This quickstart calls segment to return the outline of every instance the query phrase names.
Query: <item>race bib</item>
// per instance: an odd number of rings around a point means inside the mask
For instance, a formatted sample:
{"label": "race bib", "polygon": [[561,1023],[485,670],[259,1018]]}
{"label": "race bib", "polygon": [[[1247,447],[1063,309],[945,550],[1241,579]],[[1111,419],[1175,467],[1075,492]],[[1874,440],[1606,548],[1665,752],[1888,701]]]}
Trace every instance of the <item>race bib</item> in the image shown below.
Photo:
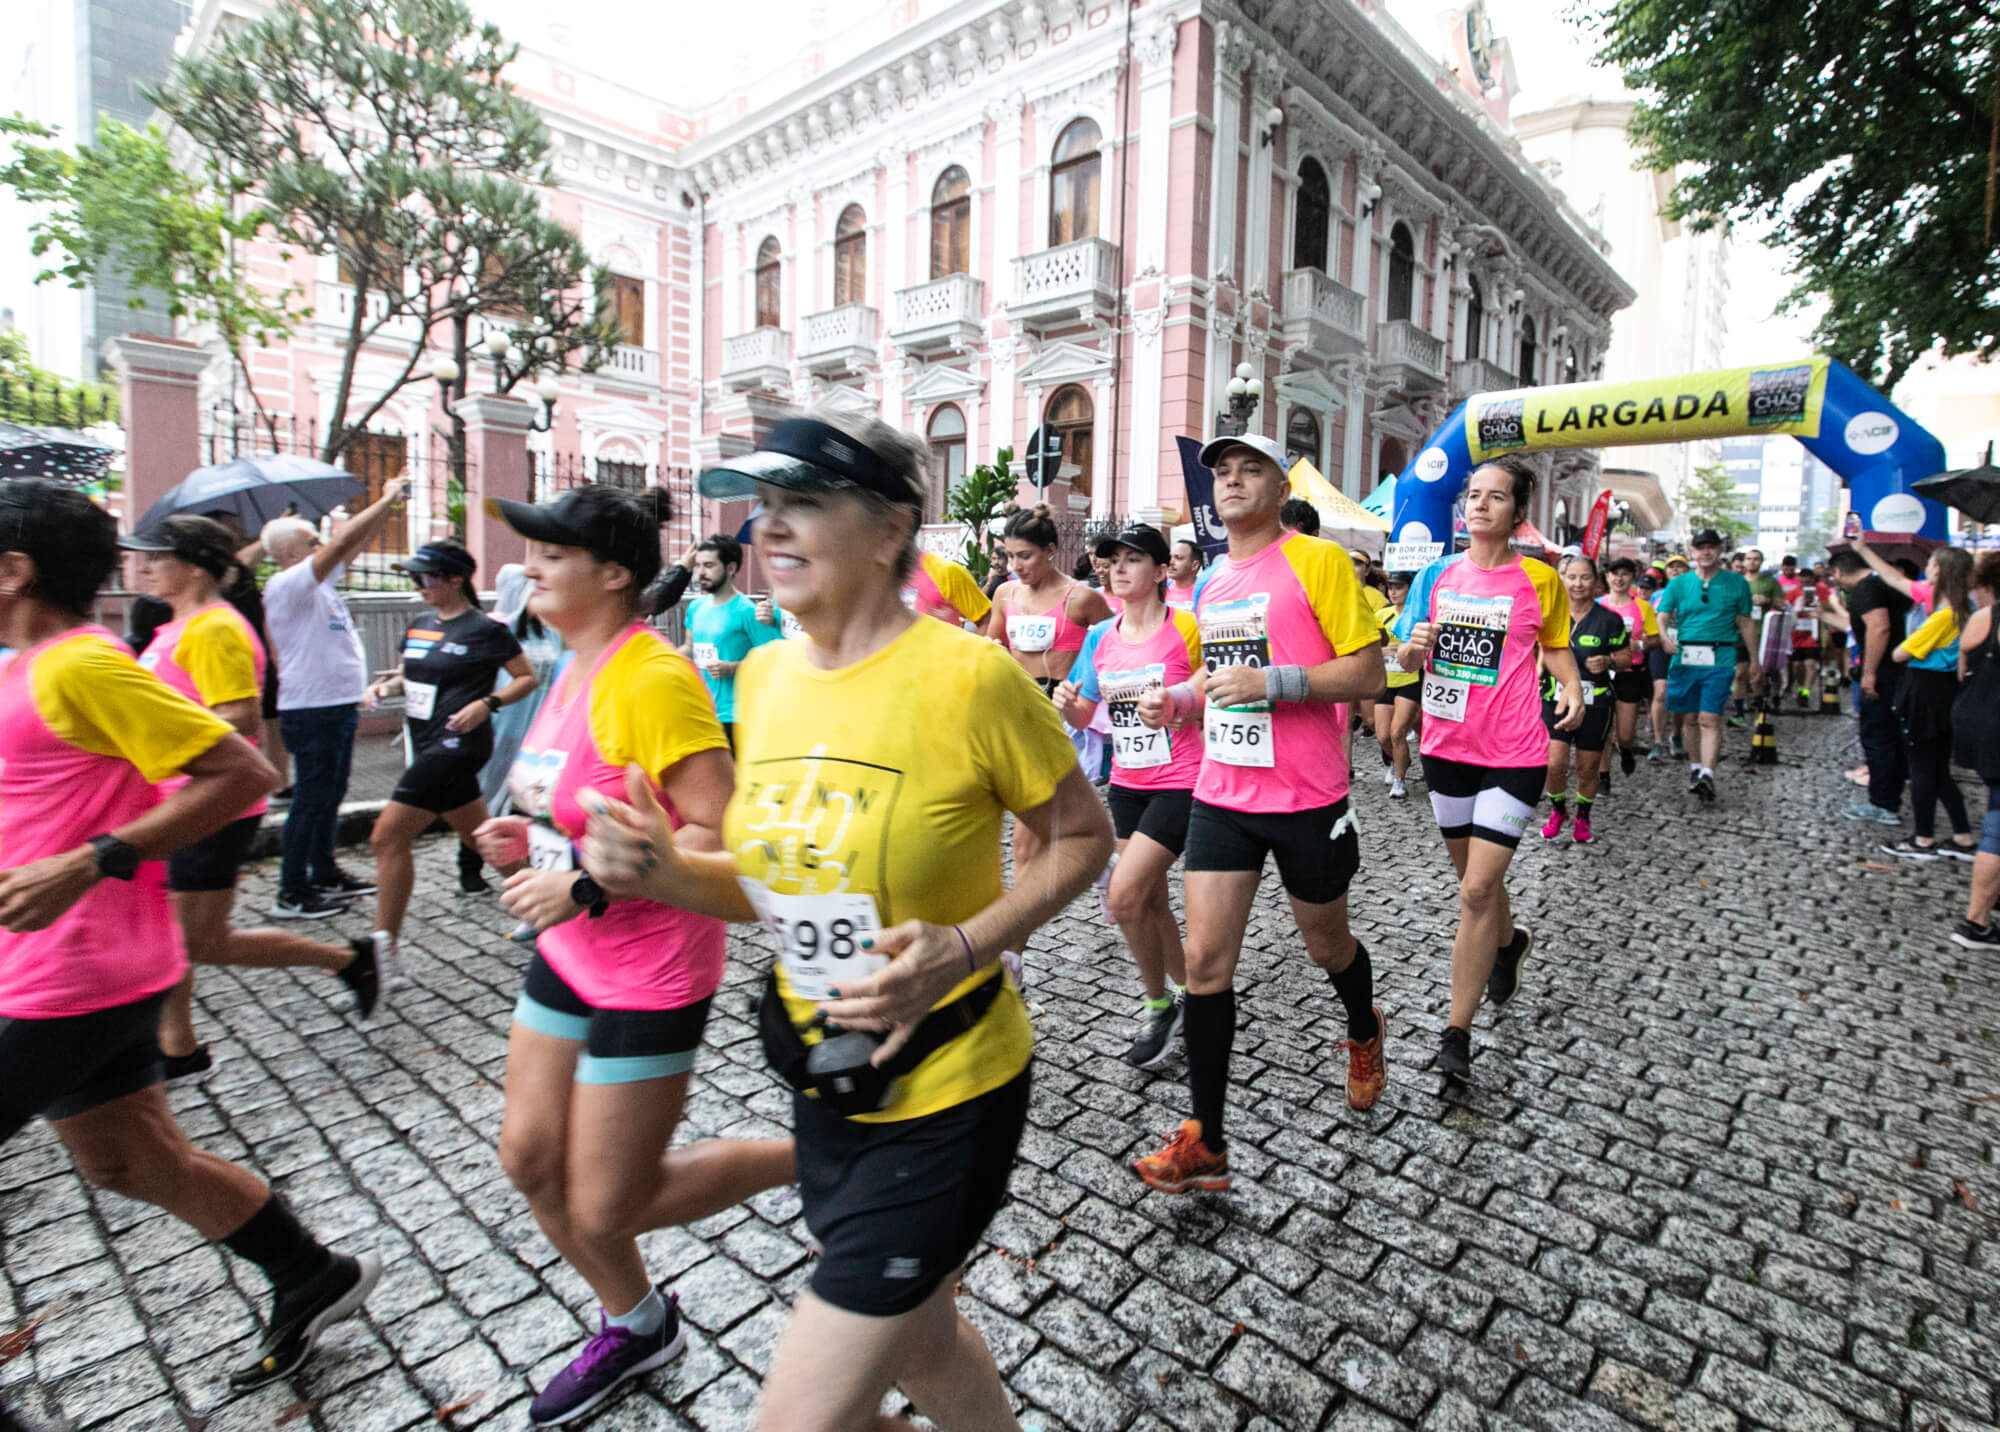
{"label": "race bib", "polygon": [[1010,613],[1007,619],[1007,632],[1010,646],[1017,651],[1031,653],[1046,652],[1052,648],[1057,631],[1057,618],[1055,614],[1027,615]]}
{"label": "race bib", "polygon": [[1583,704],[1587,707],[1593,706],[1597,702],[1598,689],[1594,683],[1586,679],[1583,683]]}
{"label": "race bib", "polygon": [[1165,666],[1161,663],[1156,663],[1140,670],[1100,674],[1100,687],[1106,703],[1113,739],[1113,761],[1116,766],[1129,770],[1156,768],[1169,764],[1172,758],[1171,737],[1165,729],[1149,729],[1141,722],[1136,709],[1139,700],[1147,691],[1164,688]]}
{"label": "race bib", "polygon": [[830,991],[846,983],[874,975],[887,966],[890,957],[862,949],[858,941],[881,930],[875,899],[867,894],[784,895],[772,891],[760,881],[739,876],[739,884],[775,943],[791,994],[817,1003],[832,997]]}
{"label": "race bib", "polygon": [[518,812],[531,818],[545,820],[549,818],[553,793],[566,762],[566,753],[559,750],[532,751],[524,748],[517,755],[509,770],[508,784],[511,797]]}
{"label": "race bib", "polygon": [[1464,721],[1472,683],[1462,679],[1427,671],[1422,680],[1421,707],[1426,717],[1458,723]]}
{"label": "race bib", "polygon": [[528,826],[529,866],[537,871],[567,871],[575,868],[574,848],[568,837],[552,827],[533,820]]}
{"label": "race bib", "polygon": [[1689,644],[1681,647],[1679,651],[1679,659],[1683,665],[1697,667],[1713,667],[1715,663],[1715,647],[1704,644]]}
{"label": "race bib", "polygon": [[[1436,674],[1470,685],[1491,687],[1497,684],[1515,599],[1506,595],[1481,596],[1442,591],[1436,601],[1436,631],[1429,665]],[[1446,719],[1464,719],[1462,715]]]}
{"label": "race bib", "polygon": [[904,605],[912,612],[918,612],[918,595],[914,587],[904,587],[900,594]]}
{"label": "race bib", "polygon": [[720,659],[717,644],[705,642],[693,642],[692,647],[695,664],[705,671],[717,665]]}
{"label": "race bib", "polygon": [[786,639],[803,639],[806,635],[804,628],[793,615],[780,609],[779,614],[781,631]]}
{"label": "race bib", "polygon": [[436,685],[426,683],[405,681],[404,697],[405,713],[409,719],[421,721],[431,719],[434,713],[437,691]]}
{"label": "race bib", "polygon": [[1272,716],[1268,710],[1228,709],[1210,705],[1205,709],[1204,732],[1207,755],[1226,764],[1242,767],[1270,768],[1274,766]]}

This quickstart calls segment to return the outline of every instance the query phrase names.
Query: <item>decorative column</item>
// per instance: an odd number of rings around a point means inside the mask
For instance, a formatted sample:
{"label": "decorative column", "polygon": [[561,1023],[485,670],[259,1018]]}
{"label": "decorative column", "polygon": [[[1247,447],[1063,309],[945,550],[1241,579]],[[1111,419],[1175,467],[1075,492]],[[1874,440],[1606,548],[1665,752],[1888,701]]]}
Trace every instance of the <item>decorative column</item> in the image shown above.
{"label": "decorative column", "polygon": [[127,438],[125,461],[125,524],[126,530],[169,490],[202,463],[199,445],[200,375],[216,356],[184,340],[130,333],[107,341],[104,354],[121,379],[121,415]]}
{"label": "decorative column", "polygon": [[[1020,246],[1020,205],[1023,182],[1022,150],[1025,95],[1019,88],[1009,91],[988,113],[995,126],[995,169],[991,177],[993,194],[993,269],[984,288],[996,311],[1002,302],[1002,286],[1009,281]],[[999,446],[1022,447],[1033,422],[1017,424],[1015,383],[1013,377],[1015,339],[1011,331],[1005,339],[995,341],[991,319],[986,326],[990,361],[988,395],[990,410],[987,448],[977,461],[987,461]]]}
{"label": "decorative column", "polygon": [[[886,214],[884,258],[891,289],[911,283],[909,260],[910,199],[909,194],[909,150],[898,142],[875,152],[875,165],[886,173]],[[880,403],[883,420],[904,429],[911,426],[901,391],[908,363],[894,360],[882,366]],[[893,324],[895,316],[891,313],[882,316],[884,327]]]}
{"label": "decorative column", "polygon": [[534,499],[528,441],[535,412],[529,403],[497,395],[475,395],[459,400],[454,409],[465,423],[468,466],[466,489],[466,544],[488,581],[495,580],[501,565],[522,559],[526,542],[485,510],[485,499],[491,497],[530,502]]}
{"label": "decorative column", "polygon": [[1167,251],[1173,75],[1173,58],[1178,42],[1178,24],[1171,16],[1148,27],[1140,37],[1138,216],[1137,250],[1127,267],[1142,282],[1150,278],[1156,284],[1156,300],[1141,310],[1136,303],[1137,281],[1132,285],[1133,348],[1127,510],[1136,517],[1143,512],[1150,521],[1158,516],[1164,362],[1162,332],[1168,302]]}
{"label": "decorative column", "polygon": [[1273,223],[1273,188],[1275,145],[1259,142],[1265,111],[1274,104],[1282,84],[1284,61],[1274,55],[1260,52],[1255,59],[1251,75],[1250,124],[1252,138],[1247,199],[1248,208],[1243,269],[1246,292],[1271,294],[1274,287],[1270,270],[1270,241]]}

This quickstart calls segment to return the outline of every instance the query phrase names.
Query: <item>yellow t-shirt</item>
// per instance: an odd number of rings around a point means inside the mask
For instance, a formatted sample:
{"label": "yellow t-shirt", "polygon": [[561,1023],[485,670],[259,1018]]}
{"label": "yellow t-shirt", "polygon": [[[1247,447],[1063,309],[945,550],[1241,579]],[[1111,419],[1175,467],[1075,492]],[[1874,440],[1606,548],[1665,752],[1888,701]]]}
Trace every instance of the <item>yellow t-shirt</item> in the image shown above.
{"label": "yellow t-shirt", "polygon": [[1936,609],[1913,631],[1902,642],[1913,660],[1921,660],[1958,639],[1959,629],[1955,611],[1947,604]]}
{"label": "yellow t-shirt", "polygon": [[[920,553],[920,568],[938,596],[964,619],[977,625],[984,622],[991,608],[991,602],[967,568],[958,563],[928,552]],[[924,606],[928,595],[918,583],[917,590],[920,607]]]}
{"label": "yellow t-shirt", "polygon": [[1360,583],[1361,594],[1371,613],[1377,616],[1390,605],[1386,596],[1379,590],[1371,585]]}
{"label": "yellow t-shirt", "polygon": [[1394,627],[1400,615],[1400,608],[1386,604],[1376,610],[1374,614],[1382,633],[1387,688],[1394,690],[1415,684],[1421,679],[1421,672],[1405,671],[1394,657],[1400,644],[1394,637]]}
{"label": "yellow t-shirt", "polygon": [[216,605],[190,616],[172,656],[194,683],[204,704],[212,708],[226,703],[257,698],[261,693],[256,658],[246,624],[229,608]]}
{"label": "yellow t-shirt", "polygon": [[[872,896],[883,929],[913,919],[951,926],[987,908],[1004,893],[1000,839],[1003,813],[1027,811],[1048,801],[1077,760],[1051,702],[1003,648],[941,622],[919,619],[880,651],[840,671],[815,669],[805,643],[773,643],[753,651],[738,671],[737,784],[724,821],[724,840],[740,874],[781,896]],[[935,1052],[903,1079],[889,1107],[857,1118],[879,1123],[915,1118],[966,1102],[1013,1079],[1030,1061],[1033,1034],[1018,990],[1010,983],[975,1027]],[[812,1043],[815,1004],[795,997],[781,967],[778,980],[794,1025]],[[958,983],[940,1006],[1005,973],[996,963]]]}

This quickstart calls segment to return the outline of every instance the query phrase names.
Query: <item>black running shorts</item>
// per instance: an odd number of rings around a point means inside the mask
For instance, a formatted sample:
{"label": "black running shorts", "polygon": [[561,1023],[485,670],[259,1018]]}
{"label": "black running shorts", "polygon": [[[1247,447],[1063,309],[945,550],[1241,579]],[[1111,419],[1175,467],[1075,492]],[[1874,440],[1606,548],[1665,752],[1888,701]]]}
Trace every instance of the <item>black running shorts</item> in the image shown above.
{"label": "black running shorts", "polygon": [[877,1318],[895,1316],[916,1309],[965,1263],[1003,1202],[1027,1119],[1031,1074],[1025,1070],[1005,1085],[962,1104],[918,1118],[879,1123],[859,1122],[828,1111],[801,1091],[793,1096],[796,1162],[805,1223],[824,1250],[809,1280],[813,1293],[840,1310]]}
{"label": "black running shorts", "polygon": [[241,867],[247,858],[261,823],[262,815],[252,815],[240,819],[172,855],[168,861],[168,889],[184,893],[231,890],[236,887]]}
{"label": "black running shorts", "polygon": [[1542,703],[1542,715],[1545,727],[1552,740],[1569,744],[1578,752],[1601,751],[1605,748],[1611,729],[1615,706],[1610,692],[1599,693],[1595,703],[1585,708],[1583,722],[1571,731],[1557,730],[1556,704],[1546,700]]}
{"label": "black running shorts", "polygon": [[54,1121],[71,1117],[162,1082],[165,1073],[156,1037],[165,990],[136,1001],[81,1015],[41,1019],[0,1018],[0,1145],[38,1115]]}
{"label": "black running shorts", "polygon": [[1616,702],[1643,704],[1650,701],[1655,681],[1648,667],[1619,670],[1613,677],[1613,694]]}
{"label": "black running shorts", "polygon": [[1192,789],[1137,790],[1119,786],[1115,782],[1109,786],[1107,800],[1117,838],[1122,842],[1135,834],[1144,836],[1179,856],[1185,848],[1193,798]]}
{"label": "black running shorts", "polygon": [[389,798],[394,802],[439,814],[454,810],[482,799],[479,776],[487,758],[455,752],[434,752],[417,756],[405,770]]}
{"label": "black running shorts", "polygon": [[1309,904],[1327,904],[1344,897],[1359,866],[1359,842],[1346,798],[1334,804],[1292,813],[1251,813],[1232,811],[1197,800],[1193,801],[1186,849],[1187,871],[1261,871],[1268,856],[1275,856],[1280,879],[1289,896]]}

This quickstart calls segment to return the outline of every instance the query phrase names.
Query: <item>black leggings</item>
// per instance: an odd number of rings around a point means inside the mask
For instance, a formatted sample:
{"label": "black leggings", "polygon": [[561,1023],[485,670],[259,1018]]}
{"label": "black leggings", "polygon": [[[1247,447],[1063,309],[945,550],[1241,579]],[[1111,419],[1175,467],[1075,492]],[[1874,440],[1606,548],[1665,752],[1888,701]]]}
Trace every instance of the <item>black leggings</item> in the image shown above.
{"label": "black leggings", "polygon": [[1911,743],[1908,750],[1909,779],[1915,834],[1920,840],[1934,839],[1936,805],[1941,802],[1951,823],[1954,834],[1963,835],[1970,832],[1967,810],[1962,793],[1956,784],[1951,771],[1952,740],[1948,737]]}

